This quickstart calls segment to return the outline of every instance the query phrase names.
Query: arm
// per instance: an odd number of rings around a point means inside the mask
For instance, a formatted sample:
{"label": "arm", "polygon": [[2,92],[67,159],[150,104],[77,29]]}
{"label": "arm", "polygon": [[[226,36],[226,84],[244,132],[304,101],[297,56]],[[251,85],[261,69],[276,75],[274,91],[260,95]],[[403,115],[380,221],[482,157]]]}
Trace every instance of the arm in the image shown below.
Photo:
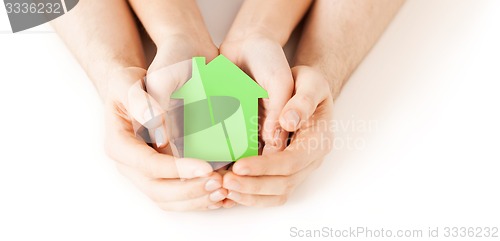
{"label": "arm", "polygon": [[[323,79],[322,84],[325,88],[312,86],[309,88],[318,90],[329,89],[334,99],[338,96],[344,83],[376,42],[404,2],[404,0],[379,0],[375,1],[355,0],[317,0],[314,4],[307,20],[303,34],[296,53],[294,72],[301,72],[306,69]],[[313,93],[302,95],[296,95],[292,98],[284,109],[284,113],[293,112],[296,119],[291,119],[284,114],[280,119],[281,124],[287,131],[294,131],[299,127],[298,123],[308,120],[315,111],[321,100]]]}
{"label": "arm", "polygon": [[[320,165],[324,157],[332,150],[334,141],[331,127],[333,119],[333,96],[338,94],[342,85],[374,44],[397,11],[402,4],[403,0],[379,0],[375,1],[355,0],[316,0],[309,16],[297,54],[296,65],[292,70],[295,82],[294,94],[284,108],[280,122],[284,129],[295,132],[290,144],[284,151],[256,157],[251,157],[240,160],[234,164],[232,173],[224,175],[224,187],[229,190],[228,198],[238,203],[249,206],[270,206],[283,204],[287,199],[288,195]],[[289,112],[295,112],[296,119],[291,119],[285,114]]]}
{"label": "arm", "polygon": [[151,66],[149,67],[148,73],[196,56],[206,56],[208,62],[218,55],[218,48],[214,45],[195,0],[150,0],[146,3],[141,0],[129,0],[131,6],[144,26],[157,47],[157,54]]}
{"label": "arm", "polygon": [[[118,170],[165,210],[204,210],[222,207],[222,201],[226,195],[225,190],[220,190],[221,176],[213,171],[210,165],[204,161],[186,158],[176,158],[163,152],[164,138],[152,148],[135,136],[134,124],[139,123],[147,127],[152,133],[162,135],[161,131],[157,132],[163,125],[154,130],[146,124],[160,118],[164,112],[158,103],[142,89],[141,81],[146,75],[144,55],[136,27],[126,0],[110,0],[100,1],[82,0],[72,11],[54,22],[54,27],[95,84],[105,105],[106,133],[106,151],[116,162]],[[161,139],[155,136],[156,140]],[[149,115],[153,112],[154,116]]]}
{"label": "arm", "polygon": [[228,40],[238,40],[255,36],[264,36],[284,46],[291,34],[306,12],[311,4],[312,0],[276,0],[272,1],[266,0],[246,0],[239,12],[230,30],[226,39]]}
{"label": "arm", "polygon": [[121,71],[130,67],[134,67],[145,68],[145,60],[139,36],[131,13],[125,0],[112,0],[100,1],[82,0],[72,11],[62,17],[51,22],[57,32],[77,59],[95,85],[103,101],[107,92],[108,80],[111,73]]}
{"label": "arm", "polygon": [[310,15],[308,19],[297,51],[295,63],[296,66],[304,65],[315,68],[322,73],[329,82],[334,97],[339,95],[341,87],[376,42],[404,2],[404,0],[378,0],[374,1],[356,0],[317,0],[312,8]]}

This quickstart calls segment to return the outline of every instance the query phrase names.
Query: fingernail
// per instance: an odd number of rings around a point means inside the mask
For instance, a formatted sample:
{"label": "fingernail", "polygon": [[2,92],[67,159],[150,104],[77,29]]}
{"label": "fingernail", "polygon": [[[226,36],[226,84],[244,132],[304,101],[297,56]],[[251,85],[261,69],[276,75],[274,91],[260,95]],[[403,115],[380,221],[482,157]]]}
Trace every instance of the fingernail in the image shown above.
{"label": "fingernail", "polygon": [[226,196],[230,199],[236,201],[240,199],[241,197],[241,195],[239,193],[235,192],[228,192],[230,193]]}
{"label": "fingernail", "polygon": [[205,185],[205,190],[208,191],[213,191],[220,188],[221,186],[220,182],[217,181],[213,179],[210,179]]}
{"label": "fingernail", "polygon": [[295,110],[291,110],[287,112],[284,117],[288,124],[293,126],[293,128],[297,128],[300,121],[300,117],[296,111]]}
{"label": "fingernail", "polygon": [[165,140],[164,136],[162,132],[162,128],[157,128],[155,131],[155,138],[157,147],[160,147],[164,145],[165,144]]}
{"label": "fingernail", "polygon": [[240,184],[237,181],[231,180],[229,181],[226,183],[225,183],[224,187],[225,185],[226,189],[234,190],[238,190],[240,188]]}
{"label": "fingernail", "polygon": [[207,173],[205,170],[201,169],[196,169],[193,174],[194,174],[195,177],[203,177],[208,175],[209,174],[211,173]]}
{"label": "fingernail", "polygon": [[189,178],[187,179],[198,177],[206,177],[210,175],[213,171],[213,170],[209,164],[203,161],[195,159],[187,158],[180,158],[175,160],[176,167],[180,178]]}
{"label": "fingernail", "polygon": [[282,129],[281,128],[277,128],[279,129],[276,129],[274,135],[274,140],[276,146],[278,142],[279,142]]}
{"label": "fingernail", "polygon": [[229,205],[225,206],[225,208],[231,208],[235,206],[236,206],[236,202],[232,201],[231,201]]}
{"label": "fingernail", "polygon": [[210,204],[207,208],[211,210],[213,210],[218,209],[222,206],[217,204],[212,204],[211,206]]}
{"label": "fingernail", "polygon": [[216,191],[210,194],[209,197],[211,201],[216,202],[223,200],[225,197],[225,195],[219,190],[220,191]]}

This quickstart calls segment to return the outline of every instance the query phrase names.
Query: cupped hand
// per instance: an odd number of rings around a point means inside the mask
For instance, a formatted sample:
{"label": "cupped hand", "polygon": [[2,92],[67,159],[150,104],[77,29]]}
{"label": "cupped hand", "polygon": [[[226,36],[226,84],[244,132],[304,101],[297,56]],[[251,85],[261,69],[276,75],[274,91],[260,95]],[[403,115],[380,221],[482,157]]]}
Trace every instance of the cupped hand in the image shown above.
{"label": "cupped hand", "polygon": [[[217,51],[197,52],[188,48],[176,48],[173,44],[169,47],[165,45],[158,48],[158,53],[148,75],[147,70],[135,67],[123,68],[111,72],[108,77],[108,90],[105,99],[106,139],[106,151],[116,162],[119,171],[162,208],[169,211],[181,211],[215,209],[220,208],[227,194],[226,190],[222,188],[222,176],[214,172],[210,164],[202,160],[187,158],[177,158],[171,155],[166,132],[167,131],[164,119],[166,101],[169,99],[169,94],[182,84],[181,82],[190,69],[186,67],[182,61],[197,55],[204,55],[208,58],[217,56]],[[151,139],[149,145],[142,139],[136,136],[137,126],[148,128]]]}
{"label": "cupped hand", "polygon": [[[288,132],[295,132],[290,144],[283,151],[266,153],[261,156],[248,157],[237,161],[234,165],[231,172],[226,173],[223,178],[223,187],[229,191],[227,198],[245,206],[257,206],[261,207],[281,205],[286,202],[291,192],[310,175],[321,163],[325,155],[331,151],[333,144],[333,137],[332,128],[328,128],[332,123],[333,100],[328,83],[320,72],[311,67],[303,66],[297,66],[292,69],[295,85],[295,90],[293,96],[286,104],[279,119],[282,127]],[[291,111],[295,112],[299,121],[290,121],[285,114]]]}
{"label": "cupped hand", "polygon": [[[261,137],[264,143],[262,154],[279,151],[284,149],[286,140],[288,133],[282,129],[279,122],[279,118],[287,102],[291,97],[293,89],[293,80],[291,70],[281,45],[277,42],[264,36],[255,36],[242,39],[227,39],[221,44],[220,52],[248,74],[268,92],[269,98],[262,99],[261,110],[259,110],[259,114],[262,118],[260,122]],[[294,113],[284,113],[292,121],[297,120],[297,116],[290,116]]]}

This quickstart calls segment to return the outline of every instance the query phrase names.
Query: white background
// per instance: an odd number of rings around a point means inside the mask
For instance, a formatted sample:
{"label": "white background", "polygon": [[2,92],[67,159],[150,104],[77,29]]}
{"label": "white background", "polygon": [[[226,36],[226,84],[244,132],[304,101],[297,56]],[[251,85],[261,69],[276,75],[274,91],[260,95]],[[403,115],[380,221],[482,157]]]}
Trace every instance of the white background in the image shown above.
{"label": "white background", "polygon": [[[11,34],[5,9],[0,6],[0,141],[0,240],[226,240],[296,240],[290,237],[290,227],[318,229],[323,227],[344,228],[364,226],[374,229],[422,229],[426,231],[429,226],[500,226],[500,163],[500,0],[409,0],[377,45],[350,79],[335,105],[335,119],[340,123],[357,123],[373,121],[378,125],[368,131],[347,128],[337,131],[337,141],[358,140],[358,146],[339,146],[328,156],[323,164],[292,196],[287,204],[281,207],[263,209],[240,207],[203,213],[164,213],[115,171],[112,161],[103,153],[103,109],[91,83],[55,34],[46,25],[18,34]],[[229,24],[215,24],[223,14],[210,13],[206,8],[218,4],[200,0],[210,29],[216,41],[220,41]],[[228,12],[226,17],[229,21],[235,13]]]}

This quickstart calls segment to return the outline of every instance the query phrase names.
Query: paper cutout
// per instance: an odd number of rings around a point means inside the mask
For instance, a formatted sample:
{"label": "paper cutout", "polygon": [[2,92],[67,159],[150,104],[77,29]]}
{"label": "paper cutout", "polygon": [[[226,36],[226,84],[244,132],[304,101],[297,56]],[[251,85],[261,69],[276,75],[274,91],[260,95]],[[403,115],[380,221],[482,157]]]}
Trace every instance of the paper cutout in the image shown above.
{"label": "paper cutout", "polygon": [[184,100],[184,157],[198,158],[214,162],[220,162],[235,161],[241,158],[258,155],[258,98],[268,98],[267,92],[245,73],[223,55],[219,55],[207,65],[204,57],[193,57],[192,78],[177,91],[173,93],[172,98]]}

